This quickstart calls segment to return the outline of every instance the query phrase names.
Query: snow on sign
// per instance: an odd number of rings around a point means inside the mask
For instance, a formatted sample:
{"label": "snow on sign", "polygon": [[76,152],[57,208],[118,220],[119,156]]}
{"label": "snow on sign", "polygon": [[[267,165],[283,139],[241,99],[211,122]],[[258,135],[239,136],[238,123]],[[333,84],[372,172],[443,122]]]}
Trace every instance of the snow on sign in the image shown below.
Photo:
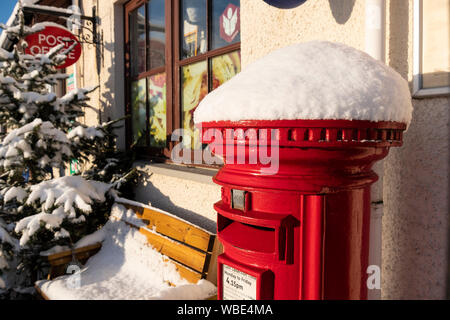
{"label": "snow on sign", "polygon": [[45,54],[49,52],[52,48],[63,43],[65,48],[69,48],[75,42],[78,44],[67,54],[67,58],[64,64],[58,66],[57,68],[60,69],[65,68],[73,64],[78,60],[81,55],[81,45],[75,35],[66,29],[62,27],[52,26],[46,26],[42,31],[32,34],[26,37],[25,40],[28,44],[28,47],[25,51],[25,53],[34,55],[41,54]]}
{"label": "snow on sign", "polygon": [[229,4],[225,9],[220,18],[220,34],[221,38],[230,43],[236,37],[240,30],[240,8],[232,4]]}
{"label": "snow on sign", "polygon": [[223,300],[256,300],[256,291],[257,279],[250,275],[224,264],[223,267]]}

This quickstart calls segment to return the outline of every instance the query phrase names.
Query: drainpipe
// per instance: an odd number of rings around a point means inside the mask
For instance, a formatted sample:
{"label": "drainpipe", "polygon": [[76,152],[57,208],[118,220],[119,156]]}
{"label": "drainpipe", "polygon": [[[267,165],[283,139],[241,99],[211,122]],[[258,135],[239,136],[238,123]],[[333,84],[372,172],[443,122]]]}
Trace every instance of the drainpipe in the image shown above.
{"label": "drainpipe", "polygon": [[[365,19],[365,51],[375,59],[385,62],[385,0],[366,0]],[[372,187],[371,194],[371,211],[370,234],[369,265],[374,265],[379,267],[381,277],[381,269],[382,227],[383,205],[383,189],[384,161],[379,161],[373,168],[379,179]],[[368,300],[377,300],[381,299],[381,289],[368,289]],[[381,286],[381,278],[380,283]]]}

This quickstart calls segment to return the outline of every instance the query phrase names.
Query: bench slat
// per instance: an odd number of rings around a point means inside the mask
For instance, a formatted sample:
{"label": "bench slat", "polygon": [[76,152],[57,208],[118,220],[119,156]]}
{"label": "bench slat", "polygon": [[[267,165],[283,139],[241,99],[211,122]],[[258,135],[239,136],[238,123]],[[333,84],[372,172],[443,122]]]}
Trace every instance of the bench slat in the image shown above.
{"label": "bench slat", "polygon": [[[80,260],[86,257],[89,257],[99,251],[102,245],[101,243],[97,243],[83,247],[75,249],[73,252],[78,260]],[[67,250],[65,251],[59,252],[55,254],[48,255],[47,258],[50,264],[53,265],[59,265],[62,263],[67,263],[71,261],[72,259],[72,250]]]}
{"label": "bench slat", "polygon": [[140,232],[146,236],[149,243],[159,252],[169,257],[174,260],[187,266],[199,272],[204,273],[204,266],[207,258],[207,253],[202,252],[180,243],[171,240],[152,232],[145,228],[140,228]]}
{"label": "bench slat", "polygon": [[185,279],[189,282],[194,284],[198,282],[201,278],[202,280],[202,273],[195,271],[184,266],[178,263],[173,260],[168,260],[170,261],[176,265],[177,270],[181,277]]}
{"label": "bench slat", "polygon": [[203,251],[211,252],[214,240],[214,236],[199,228],[184,221],[158,211],[147,208],[135,206],[129,204],[119,203],[130,209],[134,210],[138,217],[144,220],[149,221],[148,228],[153,229],[157,232],[176,240],[187,244]]}

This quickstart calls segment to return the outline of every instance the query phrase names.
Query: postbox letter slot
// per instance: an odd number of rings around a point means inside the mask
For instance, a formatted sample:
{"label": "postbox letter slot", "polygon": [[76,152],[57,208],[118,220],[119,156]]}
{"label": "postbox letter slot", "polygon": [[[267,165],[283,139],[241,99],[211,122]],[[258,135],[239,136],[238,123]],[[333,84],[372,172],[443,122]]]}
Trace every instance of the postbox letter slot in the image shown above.
{"label": "postbox letter slot", "polygon": [[275,244],[276,238],[275,229],[250,225],[230,220],[222,216],[220,218],[221,224],[223,229],[219,230],[220,234],[219,236],[221,240],[226,242],[234,247],[247,251],[271,254],[275,254]]}

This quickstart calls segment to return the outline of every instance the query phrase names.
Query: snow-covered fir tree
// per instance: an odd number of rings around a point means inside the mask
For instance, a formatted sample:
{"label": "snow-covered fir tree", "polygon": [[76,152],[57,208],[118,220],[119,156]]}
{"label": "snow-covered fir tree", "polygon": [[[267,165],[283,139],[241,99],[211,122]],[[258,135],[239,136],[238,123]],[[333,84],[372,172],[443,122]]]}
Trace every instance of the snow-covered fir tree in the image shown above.
{"label": "snow-covered fir tree", "polygon": [[[47,89],[66,77],[57,72],[57,66],[63,63],[75,44],[68,47],[58,45],[45,54],[30,55],[24,53],[27,45],[24,38],[45,28],[46,23],[40,23],[30,27],[25,25],[23,14],[20,9],[18,25],[10,27],[1,26],[10,38],[19,39],[12,52],[0,48],[0,123],[6,131],[0,138],[0,296],[14,298],[25,292],[31,292],[34,281],[43,276],[47,264],[41,253],[71,247],[84,236],[95,231],[105,223],[115,198],[122,191],[126,191],[125,196],[131,197],[130,191],[137,178],[137,172],[131,168],[132,158],[116,149],[114,129],[119,121],[112,121],[93,127],[87,127],[78,121],[88,106],[89,95],[96,87],[77,89],[59,98]],[[87,169],[77,175],[54,177],[54,173],[68,167],[73,159],[84,164]]]}

